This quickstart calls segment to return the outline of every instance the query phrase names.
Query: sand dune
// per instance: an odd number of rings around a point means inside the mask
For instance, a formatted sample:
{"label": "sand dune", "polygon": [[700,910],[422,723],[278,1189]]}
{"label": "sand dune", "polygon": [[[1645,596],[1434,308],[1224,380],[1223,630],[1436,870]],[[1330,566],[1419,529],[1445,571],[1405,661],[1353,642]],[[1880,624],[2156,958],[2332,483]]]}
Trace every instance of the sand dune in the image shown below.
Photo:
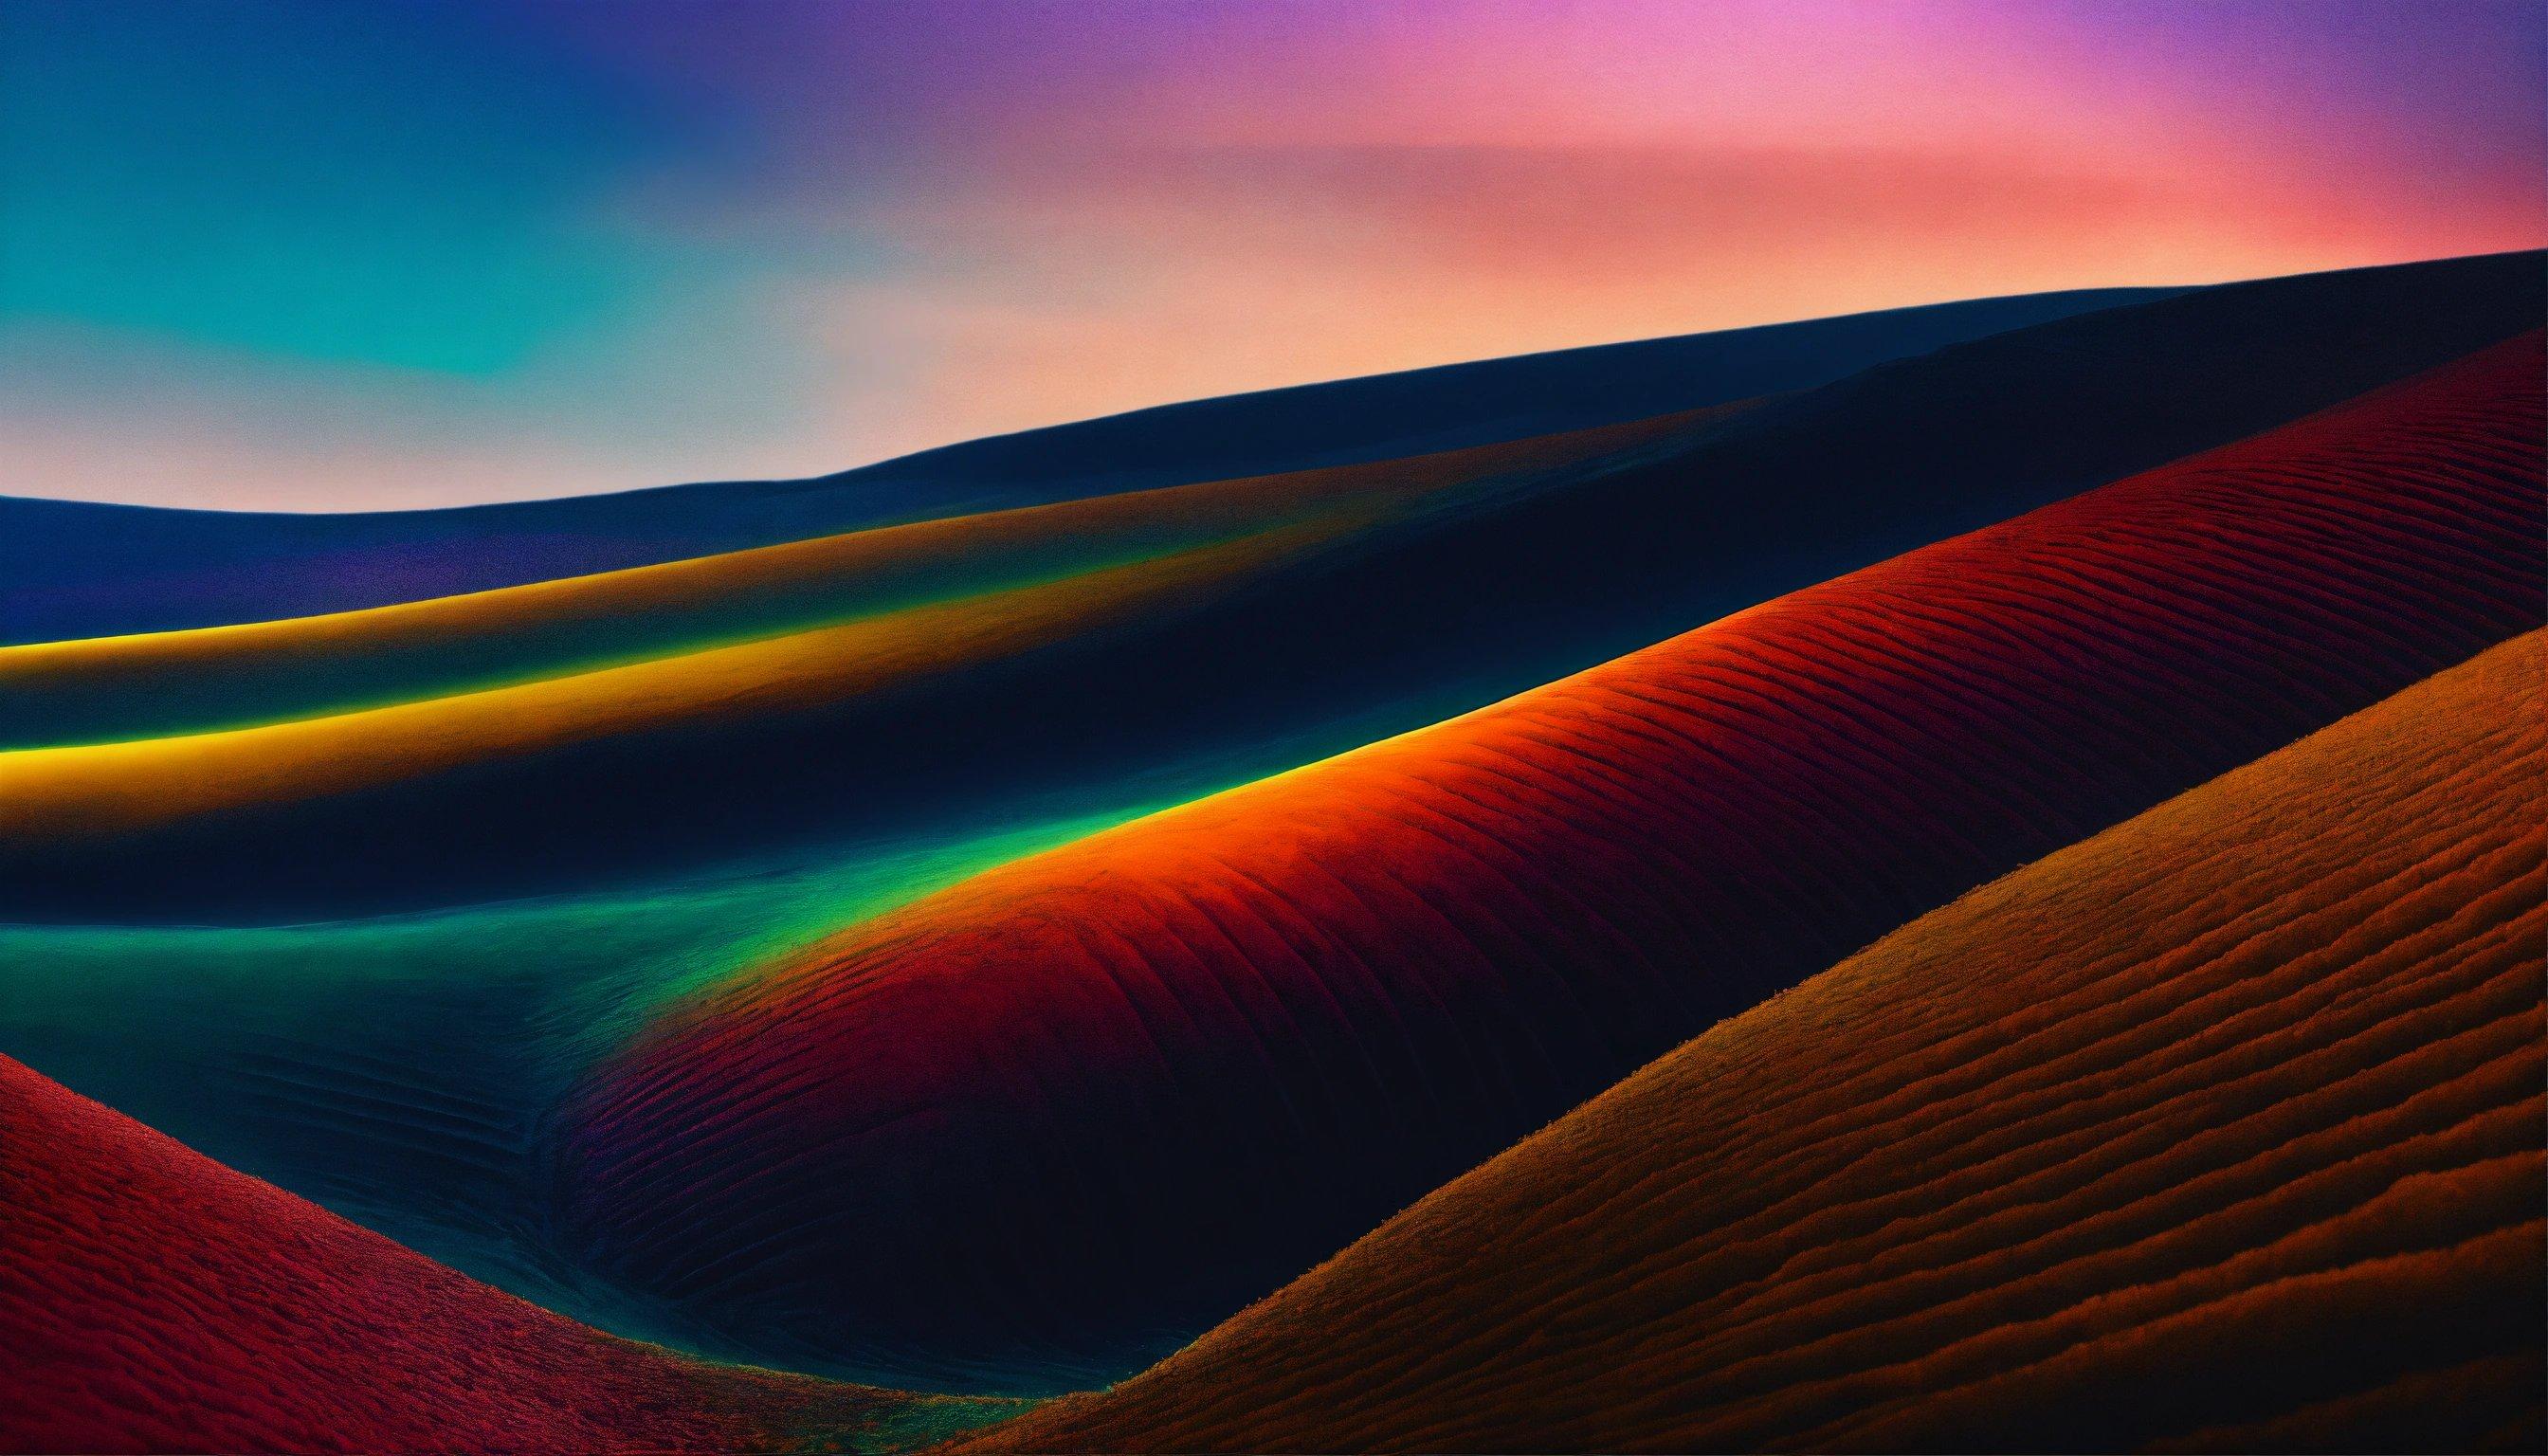
{"label": "sand dune", "polygon": [[2542,1440],[2543,1072],[2542,684],[2548,645],[2536,631],[1932,913],[1789,993],[1714,1029],[1383,1227],[1325,1265],[1119,1390],[1061,1401],[985,1434],[970,1450],[2537,1450]]}
{"label": "sand dune", "polygon": [[[814,479],[711,483],[447,509],[308,514],[160,509],[0,496],[0,644],[154,632],[343,611],[717,554],[904,522],[1194,483],[1373,462],[1589,428],[1826,383],[1875,364],[2072,315],[2169,297],[2182,289],[2110,289],[1989,299],[1482,361],[1198,401],[965,442]],[[2438,300],[2422,327],[2463,328],[2501,282]]]}
{"label": "sand dune", "polygon": [[2538,253],[2161,292],[1993,301],[1275,391],[976,442],[844,475],[381,516],[235,516],[0,499],[0,1446],[214,1449],[896,1449],[1016,1410],[902,1391],[1081,1392],[984,1439],[1007,1448],[1883,1448],[2536,1446],[2542,1328],[2537,683],[2547,588]]}
{"label": "sand dune", "polygon": [[[1482,486],[1635,448],[1700,426],[1720,410],[1444,453],[1284,475],[1212,482],[886,527],[737,552],[333,614],[190,630],[0,647],[0,749],[144,739],[328,716],[376,706],[465,694],[798,634],[1046,583],[1091,579],[1112,569],[1308,526],[1363,524],[1442,491]],[[374,722],[361,736],[394,747],[398,728]]]}
{"label": "sand dune", "polygon": [[918,1377],[1046,1384],[1110,1375],[1180,1340],[1659,1052],[1968,888],[2273,749],[2539,622],[2540,342],[2536,333],[2319,416],[1805,591],[1493,708],[1016,863],[877,920],[679,1014],[591,1078],[560,1126],[561,1222],[575,1259],[690,1315],[706,1339],[786,1363],[890,1361]]}
{"label": "sand dune", "polygon": [[810,1432],[943,1431],[1000,1409],[709,1364],[601,1334],[467,1279],[288,1194],[222,1166],[3,1057],[0,1064],[0,1446],[13,1451],[724,1452],[793,1447]]}
{"label": "sand dune", "polygon": [[2520,259],[2482,259],[2213,288],[2015,329],[1760,404],[1708,428],[1636,441],[1632,427],[1588,459],[1504,469],[1521,446],[944,521],[359,613],[196,632],[0,650],[0,736],[51,746],[0,753],[0,916],[270,924],[631,885],[1009,825],[1025,804],[1044,817],[1104,817],[1205,793],[1486,704],[1775,595],[2288,419],[2535,319],[2537,280]]}

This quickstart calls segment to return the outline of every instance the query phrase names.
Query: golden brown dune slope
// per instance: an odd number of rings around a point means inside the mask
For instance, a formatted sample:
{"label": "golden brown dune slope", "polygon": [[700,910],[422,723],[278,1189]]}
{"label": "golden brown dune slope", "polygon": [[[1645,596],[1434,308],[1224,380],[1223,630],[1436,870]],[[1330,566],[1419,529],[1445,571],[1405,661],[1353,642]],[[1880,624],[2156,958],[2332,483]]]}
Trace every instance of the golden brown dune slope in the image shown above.
{"label": "golden brown dune slope", "polygon": [[979,1438],[975,1450],[2538,1449],[2543,1379],[2542,812],[2541,633],[2535,632],[1932,913],[1790,993],[1713,1029],[1122,1388],[1060,1401]]}

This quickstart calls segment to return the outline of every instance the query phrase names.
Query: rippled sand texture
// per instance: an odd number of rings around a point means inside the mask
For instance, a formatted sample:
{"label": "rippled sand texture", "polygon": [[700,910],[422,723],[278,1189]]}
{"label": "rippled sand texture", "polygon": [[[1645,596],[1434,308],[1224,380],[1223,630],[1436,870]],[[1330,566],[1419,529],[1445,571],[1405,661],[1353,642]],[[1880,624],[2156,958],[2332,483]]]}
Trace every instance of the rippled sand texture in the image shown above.
{"label": "rippled sand texture", "polygon": [[2538,623],[2540,346],[2536,333],[2332,411],[1791,595],[1478,713],[993,869],[703,999],[601,1067],[569,1102],[561,1132],[566,1229],[579,1259],[679,1306],[764,1359],[856,1359],[866,1342],[1087,1369],[1256,1294],[1682,1040],[1970,887],[2209,778]]}
{"label": "rippled sand texture", "polygon": [[12,1451],[423,1451],[769,1450],[794,1446],[807,1431],[939,1430],[1001,1413],[1001,1407],[835,1385],[776,1372],[712,1364],[592,1330],[456,1274],[293,1196],[220,1165],[3,1057],[0,1064],[0,1446]]}
{"label": "rippled sand texture", "polygon": [[1152,1372],[1107,1395],[1069,1399],[987,1434],[983,1448],[1018,1450],[2537,1450],[2542,1438],[2543,1128],[2543,639],[2535,632],[1934,912],[1791,992],[1711,1031],[1413,1209]]}

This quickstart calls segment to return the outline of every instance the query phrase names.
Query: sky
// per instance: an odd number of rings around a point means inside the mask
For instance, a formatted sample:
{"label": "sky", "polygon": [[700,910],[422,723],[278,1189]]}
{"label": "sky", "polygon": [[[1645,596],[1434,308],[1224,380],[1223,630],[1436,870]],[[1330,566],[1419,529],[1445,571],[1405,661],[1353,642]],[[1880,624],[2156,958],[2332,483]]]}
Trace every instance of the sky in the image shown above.
{"label": "sky", "polygon": [[0,493],[238,509],[378,509],[828,472],[940,443],[1191,398],[1481,357],[1972,297],[2071,287],[2210,281],[2531,246],[2548,240],[2548,8],[2534,0],[0,0]]}

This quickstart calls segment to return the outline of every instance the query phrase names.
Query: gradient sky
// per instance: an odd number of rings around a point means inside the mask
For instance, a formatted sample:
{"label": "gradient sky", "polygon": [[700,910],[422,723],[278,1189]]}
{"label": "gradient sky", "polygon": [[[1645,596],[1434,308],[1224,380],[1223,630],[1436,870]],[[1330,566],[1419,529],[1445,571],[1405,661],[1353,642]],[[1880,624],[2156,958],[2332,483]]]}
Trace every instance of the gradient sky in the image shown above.
{"label": "gradient sky", "polygon": [[363,509],[829,471],[941,442],[1185,398],[1492,355],[1967,297],[2088,285],[2204,281],[2535,245],[2548,238],[2548,24],[2538,0],[1743,0],[1172,3],[1105,0],[854,4],[841,0],[0,0],[0,492],[237,508]]}

